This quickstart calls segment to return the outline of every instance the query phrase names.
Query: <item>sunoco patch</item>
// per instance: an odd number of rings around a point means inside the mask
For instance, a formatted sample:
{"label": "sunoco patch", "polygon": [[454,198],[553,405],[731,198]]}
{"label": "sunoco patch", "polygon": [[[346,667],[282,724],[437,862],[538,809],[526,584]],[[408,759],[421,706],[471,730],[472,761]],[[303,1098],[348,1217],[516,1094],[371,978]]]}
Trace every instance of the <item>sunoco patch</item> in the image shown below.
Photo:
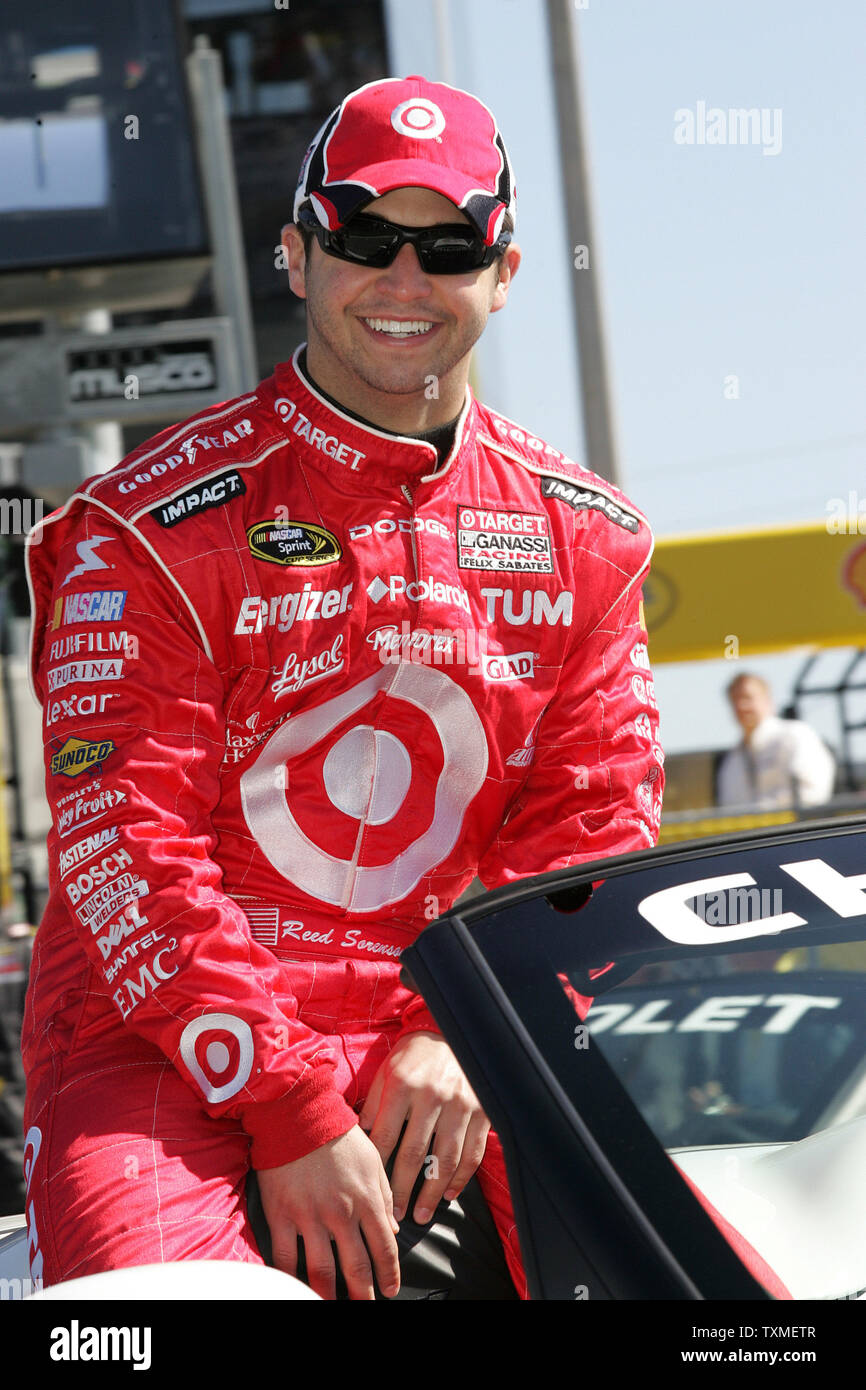
{"label": "sunoco patch", "polygon": [[303,523],[290,520],[284,523],[275,520],[260,523],[248,529],[247,534],[250,551],[256,558],[278,564],[294,566],[318,566],[332,563],[342,558],[342,549],[336,537],[326,529],[310,523]]}
{"label": "sunoco patch", "polygon": [[116,745],[111,739],[98,742],[70,737],[50,759],[50,771],[52,775],[62,775],[74,778],[100,765],[115,751]]}
{"label": "sunoco patch", "polygon": [[463,569],[545,573],[554,573],[548,518],[543,514],[496,510],[462,504],[457,507],[457,546],[458,566]]}
{"label": "sunoco patch", "polygon": [[173,527],[191,516],[222,505],[246,492],[246,486],[240,474],[236,470],[231,470],[202,482],[152,509],[151,514],[158,523],[165,528]]}
{"label": "sunoco patch", "polygon": [[610,521],[634,533],[638,532],[640,524],[639,519],[619,506],[599,491],[555,477],[543,476],[541,480],[541,493],[546,498],[554,498],[568,505],[576,512],[599,511]]}

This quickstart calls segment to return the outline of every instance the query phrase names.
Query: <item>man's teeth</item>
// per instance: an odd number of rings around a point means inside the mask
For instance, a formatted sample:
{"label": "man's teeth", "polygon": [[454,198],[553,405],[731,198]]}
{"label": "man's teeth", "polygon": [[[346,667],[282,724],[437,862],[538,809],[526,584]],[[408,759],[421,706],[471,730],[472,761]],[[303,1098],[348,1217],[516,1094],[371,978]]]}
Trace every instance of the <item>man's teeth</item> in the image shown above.
{"label": "man's teeth", "polygon": [[365,322],[376,332],[382,332],[398,336],[416,335],[429,332],[433,326],[433,322],[420,320],[410,321],[404,321],[384,320],[376,318],[365,318]]}

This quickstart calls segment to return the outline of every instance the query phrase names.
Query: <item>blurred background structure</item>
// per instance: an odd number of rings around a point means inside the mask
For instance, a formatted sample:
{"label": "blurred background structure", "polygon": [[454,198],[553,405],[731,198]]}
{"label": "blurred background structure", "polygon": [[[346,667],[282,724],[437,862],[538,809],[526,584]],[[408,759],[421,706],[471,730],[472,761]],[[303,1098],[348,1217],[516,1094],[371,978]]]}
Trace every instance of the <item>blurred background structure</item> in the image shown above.
{"label": "blurred background structure", "polygon": [[[646,601],[669,778],[663,836],[683,839],[743,825],[743,817],[713,815],[715,766],[738,735],[723,691],[740,662],[771,680],[778,704],[813,723],[838,758],[835,808],[861,806],[866,764],[866,491],[864,210],[866,206],[866,11],[854,0],[818,12],[804,0],[731,0],[723,6],[695,6],[692,0],[472,0],[62,0],[4,0],[0,37],[0,563],[0,968],[0,1145],[17,1145],[13,1031],[28,947],[19,925],[38,921],[47,881],[41,735],[25,669],[29,606],[23,567],[24,534],[90,474],[108,468],[158,429],[255,384],[304,339],[303,305],[290,294],[278,250],[304,148],[344,93],[369,80],[415,72],[473,90],[495,111],[516,169],[522,267],[506,312],[493,318],[477,352],[473,379],[479,396],[509,417],[620,484],[651,519],[660,541]],[[759,825],[799,814],[794,809],[748,817]]]}

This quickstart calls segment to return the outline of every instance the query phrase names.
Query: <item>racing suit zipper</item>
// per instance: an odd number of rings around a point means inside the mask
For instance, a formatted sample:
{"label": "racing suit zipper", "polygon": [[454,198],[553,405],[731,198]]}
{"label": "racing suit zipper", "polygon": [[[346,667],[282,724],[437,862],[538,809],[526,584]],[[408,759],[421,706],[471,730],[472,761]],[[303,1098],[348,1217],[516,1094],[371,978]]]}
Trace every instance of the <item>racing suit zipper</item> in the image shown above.
{"label": "racing suit zipper", "polygon": [[416,583],[420,583],[421,579],[414,526],[414,500],[412,492],[407,484],[401,484],[401,490],[411,509],[412,516],[411,517],[413,523],[410,533],[414,570],[414,575]]}

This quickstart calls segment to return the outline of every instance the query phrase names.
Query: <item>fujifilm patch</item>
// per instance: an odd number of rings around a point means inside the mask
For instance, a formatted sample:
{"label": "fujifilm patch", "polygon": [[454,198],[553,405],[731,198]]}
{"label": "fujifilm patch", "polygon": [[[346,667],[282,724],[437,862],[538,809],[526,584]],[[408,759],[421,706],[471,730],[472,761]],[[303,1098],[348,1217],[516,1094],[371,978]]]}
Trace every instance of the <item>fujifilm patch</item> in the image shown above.
{"label": "fujifilm patch", "polygon": [[541,487],[542,496],[546,498],[554,498],[570,506],[575,512],[582,513],[594,511],[600,512],[610,521],[633,533],[637,533],[640,526],[639,518],[625,510],[600,492],[587,486],[569,482],[558,477],[542,476]]}
{"label": "fujifilm patch", "polygon": [[239,472],[232,470],[216,476],[182,493],[152,509],[151,515],[163,528],[170,528],[201,512],[220,506],[246,492],[245,484]]}
{"label": "fujifilm patch", "polygon": [[457,509],[457,538],[458,566],[465,569],[550,574],[554,573],[548,518],[542,514],[497,510],[460,504]]}

